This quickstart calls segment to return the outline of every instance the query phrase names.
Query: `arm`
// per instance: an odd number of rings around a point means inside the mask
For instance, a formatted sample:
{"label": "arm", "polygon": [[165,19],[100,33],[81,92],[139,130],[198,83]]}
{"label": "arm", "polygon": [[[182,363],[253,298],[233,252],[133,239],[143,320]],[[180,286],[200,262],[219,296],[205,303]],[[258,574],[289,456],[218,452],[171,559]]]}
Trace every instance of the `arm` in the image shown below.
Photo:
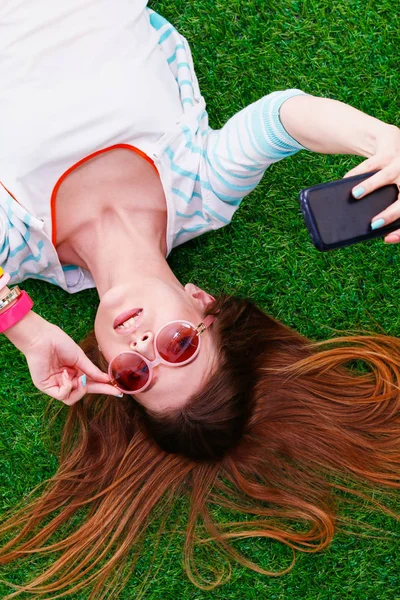
{"label": "arm", "polygon": [[[355,154],[368,158],[345,176],[355,175],[377,170],[376,174],[357,186],[353,191],[354,197],[361,199],[367,194],[384,185],[393,183],[400,184],[400,130],[396,127],[383,122],[341,102],[307,95],[290,98],[281,106],[280,117],[283,125],[290,135],[303,145],[313,151],[327,153]],[[374,217],[372,221],[382,226],[400,218],[400,194],[399,199],[387,209]],[[400,229],[386,236],[385,240],[388,244],[400,242]]]}
{"label": "arm", "polygon": [[[208,137],[205,155],[208,180],[214,193],[223,201],[237,207],[242,199],[253,190],[262,178],[265,171],[271,164],[291,155],[304,148],[317,152],[355,154],[368,158],[346,175],[349,176],[379,169],[378,173],[357,186],[353,193],[356,198],[361,198],[381,186],[392,183],[400,184],[400,130],[396,127],[385,123],[341,102],[307,95],[299,90],[287,90],[282,92],[275,92],[250,105],[232,117],[221,130],[211,132]],[[374,217],[373,221],[384,220],[387,224],[400,217],[400,199],[385,211]],[[385,242],[399,242],[400,230],[386,236]]]}
{"label": "arm", "polygon": [[[88,392],[113,395],[120,395],[116,388],[108,384],[109,378],[89,360],[79,346],[62,330],[30,310],[25,316],[4,332],[7,338],[25,355],[33,382],[39,390],[68,404],[72,404],[80,399]],[[11,271],[18,272],[19,264],[35,257],[35,268],[40,272],[42,268],[46,268],[47,259],[40,246],[42,238],[34,240],[33,229],[28,230],[26,223],[32,224],[32,218],[27,214],[20,214],[19,205],[11,208],[13,200],[0,184],[0,264],[9,267]],[[0,284],[0,299],[9,293],[10,288],[1,286]],[[13,307],[11,303],[0,312],[0,322],[4,323],[2,313]],[[28,239],[32,244],[28,245]],[[0,273],[3,276],[3,268]]]}
{"label": "arm", "polygon": [[375,152],[377,140],[391,130],[396,128],[364,113],[344,103],[326,98],[322,98],[309,95],[303,95],[290,98],[282,105],[280,112],[281,122],[290,135],[300,143],[311,151],[328,154],[353,154],[368,157],[372,156]]}
{"label": "arm", "polygon": [[[94,365],[75,342],[62,330],[44,319],[34,312],[30,310],[20,321],[5,331],[6,337],[25,355],[33,382],[39,390],[69,405],[73,404],[82,398],[87,392],[120,396],[119,391],[109,383],[109,377]],[[0,298],[4,297],[10,288],[3,288],[0,292]],[[0,313],[0,320],[2,312],[8,309],[4,308]]]}

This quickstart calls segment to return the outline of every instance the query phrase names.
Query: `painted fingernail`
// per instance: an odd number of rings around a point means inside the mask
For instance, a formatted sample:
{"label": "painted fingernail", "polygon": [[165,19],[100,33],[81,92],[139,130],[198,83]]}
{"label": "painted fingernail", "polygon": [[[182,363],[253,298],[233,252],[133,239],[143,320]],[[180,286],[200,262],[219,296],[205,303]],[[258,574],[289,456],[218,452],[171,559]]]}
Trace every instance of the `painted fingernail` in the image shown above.
{"label": "painted fingernail", "polygon": [[384,226],[385,224],[385,220],[381,218],[376,220],[371,223],[371,228],[374,230],[378,229]]}
{"label": "painted fingernail", "polygon": [[87,377],[85,374],[81,376],[80,379],[81,384],[84,388],[85,385],[86,387]]}
{"label": "painted fingernail", "polygon": [[359,198],[361,196],[365,193],[365,188],[361,186],[360,186],[356,188],[352,191],[352,193],[355,198]]}

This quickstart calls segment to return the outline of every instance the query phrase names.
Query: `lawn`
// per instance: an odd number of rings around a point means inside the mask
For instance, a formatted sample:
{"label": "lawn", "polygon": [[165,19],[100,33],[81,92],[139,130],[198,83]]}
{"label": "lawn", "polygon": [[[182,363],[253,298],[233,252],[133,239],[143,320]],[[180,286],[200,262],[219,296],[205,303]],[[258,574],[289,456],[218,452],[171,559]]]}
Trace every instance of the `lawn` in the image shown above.
{"label": "lawn", "polygon": [[[287,88],[300,88],[307,92],[344,101],[379,118],[399,126],[400,54],[400,17],[397,3],[392,0],[311,0],[307,3],[296,0],[196,0],[157,0],[150,6],[171,21],[190,43],[200,87],[207,102],[211,126],[218,129],[232,114],[269,92]],[[270,314],[312,339],[324,339],[341,330],[369,329],[400,336],[400,287],[399,283],[400,247],[386,245],[380,240],[323,254],[312,247],[296,198],[301,188],[343,176],[359,159],[355,157],[325,156],[303,152],[271,167],[256,191],[246,198],[230,226],[197,239],[175,250],[169,259],[173,269],[183,282],[193,281],[216,295],[223,290],[250,297]],[[328,550],[316,555],[300,554],[293,570],[283,577],[267,578],[235,565],[230,582],[212,592],[200,591],[189,582],[182,569],[181,538],[176,535],[169,546],[164,540],[144,598],[151,600],[189,599],[194,600],[290,599],[331,600],[393,600],[400,597],[399,523],[361,506],[346,513],[380,529],[379,539],[339,534]],[[64,415],[50,428],[44,415],[49,399],[35,391],[22,355],[2,337],[1,344],[0,398],[2,421],[0,432],[0,511],[19,504],[25,494],[56,471],[59,434]],[[77,341],[91,329],[96,309],[97,295],[93,289],[71,296],[56,287],[31,281],[22,286],[34,297],[38,314],[59,325]],[[275,543],[255,540],[241,544],[242,551],[266,567],[280,568],[288,565],[289,551]],[[21,562],[0,570],[0,577],[19,584],[40,573],[49,558],[33,558],[29,563]],[[137,572],[120,596],[122,600],[134,600],[141,577],[150,563],[152,545],[149,537]],[[87,598],[86,592],[70,596],[75,600]],[[4,597],[8,588],[0,583],[0,598]],[[176,510],[184,517],[185,505]]]}

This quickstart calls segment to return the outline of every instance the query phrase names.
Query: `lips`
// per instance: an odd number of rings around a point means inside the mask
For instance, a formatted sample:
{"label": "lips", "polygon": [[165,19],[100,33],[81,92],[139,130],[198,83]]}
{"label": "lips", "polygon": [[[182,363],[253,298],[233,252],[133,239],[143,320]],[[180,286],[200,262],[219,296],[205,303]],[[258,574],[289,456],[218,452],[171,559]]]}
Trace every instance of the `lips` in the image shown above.
{"label": "lips", "polygon": [[[117,316],[113,324],[114,330],[119,334],[124,335],[128,334],[137,329],[137,328],[142,320],[143,310],[142,308],[135,308],[130,310],[126,311]],[[127,328],[118,326],[121,325],[126,321],[131,318],[137,316],[140,312],[140,314],[135,323],[131,327]]]}

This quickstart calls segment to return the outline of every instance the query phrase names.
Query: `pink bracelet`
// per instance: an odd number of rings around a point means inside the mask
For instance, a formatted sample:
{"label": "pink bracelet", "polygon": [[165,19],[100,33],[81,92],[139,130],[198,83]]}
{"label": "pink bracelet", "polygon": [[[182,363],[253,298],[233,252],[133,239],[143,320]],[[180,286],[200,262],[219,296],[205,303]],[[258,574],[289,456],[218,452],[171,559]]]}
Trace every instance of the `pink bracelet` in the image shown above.
{"label": "pink bracelet", "polygon": [[9,274],[4,272],[4,273],[0,278],[0,290],[7,286],[10,280],[10,276]]}
{"label": "pink bracelet", "polygon": [[2,333],[17,323],[30,311],[33,306],[33,301],[25,291],[22,291],[20,295],[17,299],[14,305],[13,305],[2,313],[0,316],[0,333]]}

